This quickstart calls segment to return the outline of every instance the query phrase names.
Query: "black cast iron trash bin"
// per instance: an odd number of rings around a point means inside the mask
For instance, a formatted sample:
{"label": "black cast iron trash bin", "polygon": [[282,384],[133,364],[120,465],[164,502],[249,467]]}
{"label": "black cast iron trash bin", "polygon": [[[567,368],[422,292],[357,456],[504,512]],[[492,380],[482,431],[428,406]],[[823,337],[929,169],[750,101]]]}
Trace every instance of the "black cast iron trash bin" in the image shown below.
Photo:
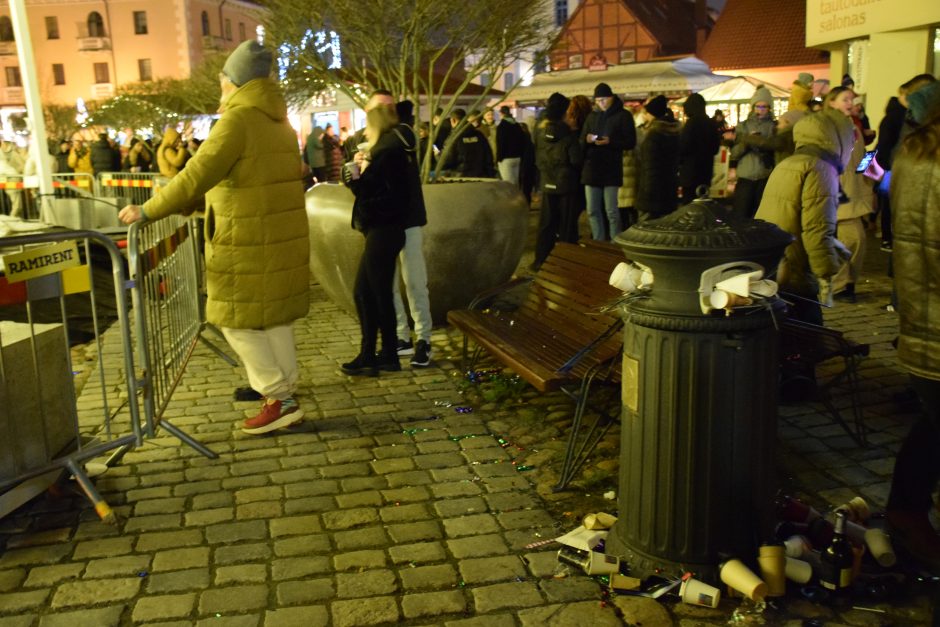
{"label": "black cast iron trash bin", "polygon": [[[723,553],[751,558],[770,526],[776,420],[777,338],[774,315],[783,305],[775,296],[754,298],[752,305],[705,312],[714,283],[734,275],[747,286],[749,279],[740,275],[762,268],[765,275],[773,275],[791,236],[770,223],[739,218],[714,201],[698,199],[667,216],[636,225],[615,238],[629,260],[652,270],[653,282],[648,295],[624,306],[623,402],[618,521],[607,539],[607,552],[626,559],[634,576],[645,577],[658,571],[670,574],[690,570],[705,579],[717,579],[717,565]],[[773,291],[773,285],[753,284],[755,290]]]}

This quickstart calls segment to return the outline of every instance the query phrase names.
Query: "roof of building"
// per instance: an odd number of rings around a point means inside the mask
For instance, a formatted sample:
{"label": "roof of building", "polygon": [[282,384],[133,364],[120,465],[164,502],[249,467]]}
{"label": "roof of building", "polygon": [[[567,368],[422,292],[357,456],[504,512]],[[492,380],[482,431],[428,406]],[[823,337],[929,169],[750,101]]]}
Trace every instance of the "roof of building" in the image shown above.
{"label": "roof of building", "polygon": [[805,47],[806,4],[804,0],[728,0],[709,37],[697,55],[714,70],[811,65],[825,63],[829,57],[827,52]]}
{"label": "roof of building", "polygon": [[694,52],[696,43],[695,4],[694,0],[622,0],[629,10],[660,44],[660,56],[664,56]]}

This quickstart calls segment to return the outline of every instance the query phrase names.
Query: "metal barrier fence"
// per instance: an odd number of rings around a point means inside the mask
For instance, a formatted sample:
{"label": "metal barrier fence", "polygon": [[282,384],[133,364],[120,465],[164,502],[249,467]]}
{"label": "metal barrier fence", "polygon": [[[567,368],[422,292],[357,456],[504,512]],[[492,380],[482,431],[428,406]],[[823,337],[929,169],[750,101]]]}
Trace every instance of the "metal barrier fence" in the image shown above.
{"label": "metal barrier fence", "polygon": [[128,249],[130,272],[133,283],[132,295],[137,333],[138,356],[145,376],[138,384],[142,388],[148,435],[152,435],[156,427],[162,427],[185,443],[209,458],[216,458],[216,454],[165,419],[163,415],[204,327],[200,299],[200,257],[193,220],[173,215],[153,222],[146,221],[134,223],[128,232]]}
{"label": "metal barrier fence", "polygon": [[129,204],[141,205],[153,196],[157,180],[162,176],[158,173],[103,172],[97,175],[98,193],[101,197],[122,197],[128,199]]}
{"label": "metal barrier fence", "polygon": [[[106,465],[116,462],[128,449],[141,444],[144,433],[139,410],[123,258],[116,245],[107,237],[94,231],[69,231],[0,238],[5,275],[0,278],[0,434],[0,516],[8,513],[40,492],[67,471],[72,474],[103,520],[114,523],[116,516],[94,487],[85,470],[85,462],[110,452]],[[84,347],[97,358],[93,370],[73,363],[72,354]],[[104,333],[114,318],[118,321],[117,333]],[[110,267],[111,282],[100,268],[106,264]],[[105,360],[105,354],[120,356],[122,360]]]}
{"label": "metal barrier fence", "polygon": [[[84,173],[52,173],[54,199],[122,199],[119,201],[98,201],[118,209],[126,204],[142,204],[151,198],[160,185],[161,174],[157,173],[104,172],[95,176]],[[40,219],[40,205],[39,182],[37,176],[8,175],[0,177],[0,213],[29,220]],[[65,221],[68,226],[74,228],[90,228],[97,225],[87,223],[88,219],[81,220],[75,217]],[[79,208],[70,208],[65,210],[76,214]],[[105,226],[113,226],[110,220],[105,220]],[[102,207],[94,209],[100,212]]]}

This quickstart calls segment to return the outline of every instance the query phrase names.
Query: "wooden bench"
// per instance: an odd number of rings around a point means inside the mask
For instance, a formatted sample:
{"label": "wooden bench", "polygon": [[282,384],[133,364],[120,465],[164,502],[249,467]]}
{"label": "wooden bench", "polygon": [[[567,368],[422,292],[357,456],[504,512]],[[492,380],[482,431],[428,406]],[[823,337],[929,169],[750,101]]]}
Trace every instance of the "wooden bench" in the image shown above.
{"label": "wooden bench", "polygon": [[[598,418],[586,433],[580,434],[582,418],[594,383],[620,383],[621,321],[619,310],[602,311],[603,307],[623,295],[621,291],[609,285],[609,276],[617,264],[625,260],[620,249],[608,243],[571,244],[559,242],[534,276],[520,278],[478,296],[468,309],[448,311],[448,322],[464,333],[464,369],[472,370],[482,350],[543,393],[561,390],[575,401],[574,418],[557,490],[563,489],[577,472],[619,414],[619,401],[614,415],[602,408],[591,407],[599,412]],[[488,307],[495,298],[521,286],[528,288],[519,308],[502,310]],[[468,356],[468,340],[475,342],[476,348],[472,356]]]}
{"label": "wooden bench", "polygon": [[[860,404],[858,366],[862,359],[869,354],[869,346],[848,340],[841,331],[794,320],[787,320],[781,326],[780,340],[782,369],[790,381],[803,381],[811,387],[812,399],[821,403],[832,416],[860,446],[867,447],[867,429]],[[833,400],[832,391],[838,387],[844,387],[848,393],[852,414],[852,427],[845,419]],[[817,366],[834,360],[835,373],[827,378],[820,377]]]}

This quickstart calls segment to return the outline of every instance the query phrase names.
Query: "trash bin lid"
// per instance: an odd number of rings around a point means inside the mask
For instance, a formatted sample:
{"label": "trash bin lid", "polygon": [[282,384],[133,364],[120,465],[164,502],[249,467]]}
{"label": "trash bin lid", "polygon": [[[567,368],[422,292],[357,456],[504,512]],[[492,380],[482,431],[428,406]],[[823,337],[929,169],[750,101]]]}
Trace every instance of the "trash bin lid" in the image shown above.
{"label": "trash bin lid", "polygon": [[739,255],[750,253],[760,253],[783,249],[792,242],[793,237],[772,223],[761,220],[743,218],[721,204],[709,199],[697,199],[692,202],[663,217],[637,224],[617,236],[615,240],[627,253],[648,254],[655,256],[658,251],[674,256],[700,256],[704,253],[715,254],[718,250]]}

